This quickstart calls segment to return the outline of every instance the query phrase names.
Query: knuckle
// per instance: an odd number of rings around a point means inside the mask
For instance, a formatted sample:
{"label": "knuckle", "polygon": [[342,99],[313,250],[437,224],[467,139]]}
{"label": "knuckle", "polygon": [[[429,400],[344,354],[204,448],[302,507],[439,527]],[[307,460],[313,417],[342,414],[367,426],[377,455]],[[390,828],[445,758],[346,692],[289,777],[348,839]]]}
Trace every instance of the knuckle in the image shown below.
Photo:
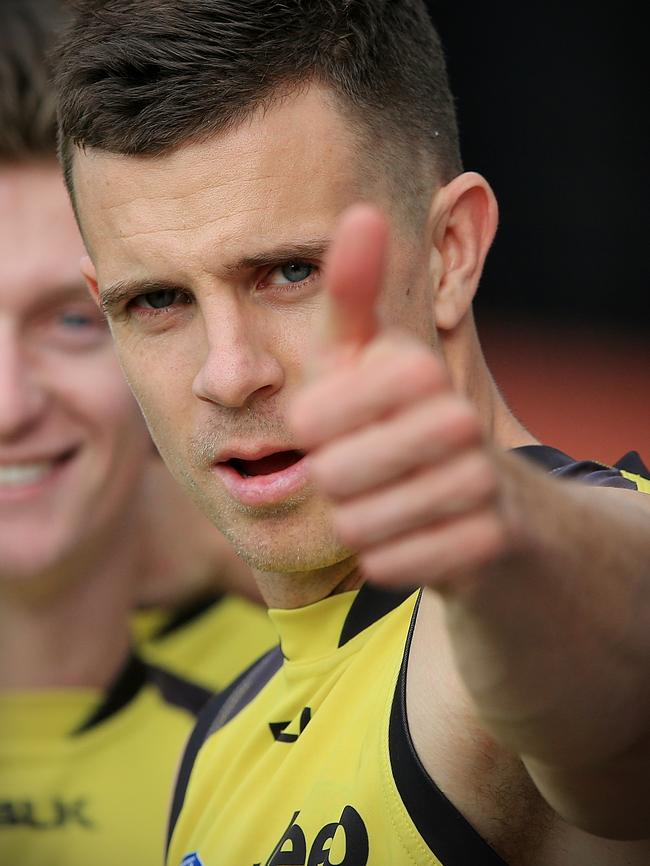
{"label": "knuckle", "polygon": [[423,390],[434,390],[440,387],[447,377],[441,362],[428,347],[419,344],[415,344],[402,351],[395,361],[395,371],[402,381],[406,381],[412,386],[418,386]]}
{"label": "knuckle", "polygon": [[435,454],[441,446],[444,450],[474,445],[481,441],[481,430],[479,421],[476,413],[470,405],[455,395],[446,395],[442,397],[434,397],[425,407],[418,420],[420,427],[418,434],[419,441],[426,454],[432,447]]}
{"label": "knuckle", "polygon": [[489,510],[484,516],[476,533],[474,549],[477,560],[482,563],[491,562],[503,554],[507,545],[507,535],[503,521],[493,510]]}
{"label": "knuckle", "polygon": [[375,550],[371,552],[362,554],[359,558],[359,561],[364,578],[375,581],[379,581],[384,580],[390,571],[387,567],[386,559],[380,550]]}
{"label": "knuckle", "polygon": [[441,361],[431,351],[424,348],[421,348],[413,353],[412,363],[415,373],[423,384],[427,385],[432,389],[436,389],[447,382],[447,374]]}
{"label": "knuckle", "polygon": [[479,416],[476,410],[465,398],[455,394],[451,399],[448,406],[447,423],[450,431],[454,437],[467,443],[481,440],[482,433]]}
{"label": "knuckle", "polygon": [[476,497],[483,499],[491,499],[497,495],[499,484],[499,478],[495,466],[486,452],[480,449],[476,449],[468,454],[466,460],[467,485],[470,492]]}

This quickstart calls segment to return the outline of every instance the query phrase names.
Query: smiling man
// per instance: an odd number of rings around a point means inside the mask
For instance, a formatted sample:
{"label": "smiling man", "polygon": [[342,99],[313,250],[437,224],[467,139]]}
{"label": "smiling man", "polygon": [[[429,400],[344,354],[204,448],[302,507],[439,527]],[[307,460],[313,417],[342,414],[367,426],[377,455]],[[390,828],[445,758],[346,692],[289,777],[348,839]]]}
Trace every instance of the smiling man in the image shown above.
{"label": "smiling man", "polygon": [[130,620],[135,596],[154,601],[164,627],[143,652],[177,670],[190,660],[196,678],[214,688],[222,687],[273,643],[273,633],[262,608],[229,596],[197,611],[196,581],[209,573],[217,584],[216,564],[227,561],[223,540],[175,483],[153,451],[150,436],[117,362],[105,319],[89,296],[78,268],[84,249],[56,159],[55,103],[45,52],[61,20],[62,6],[55,0],[18,0],[0,6],[0,862],[26,866],[134,863],[157,866],[162,858],[171,783],[185,741],[210,691],[149,663],[133,649]]}
{"label": "smiling man", "polygon": [[441,49],[420,0],[317,0],[270,3],[265,0],[96,0],[83,4],[61,51],[61,150],[66,176],[90,255],[83,267],[90,288],[107,314],[123,366],[169,468],[254,567],[283,648],[265,657],[201,718],[181,768],[172,817],[169,864],[374,864],[640,865],[650,857],[647,804],[650,511],[638,475],[572,459],[538,443],[507,410],[484,364],[470,306],[498,220],[494,196],[483,177],[463,171]]}
{"label": "smiling man", "polygon": [[[83,248],[54,159],[9,160],[5,151],[0,161],[0,862],[51,863],[111,863],[128,847],[144,863],[159,863],[170,782],[184,738],[209,692],[146,666],[130,652],[129,618],[134,582],[142,565],[136,496],[152,445],[136,405],[124,384],[102,315],[89,301],[77,272]],[[137,809],[143,831],[133,832],[132,814]]]}

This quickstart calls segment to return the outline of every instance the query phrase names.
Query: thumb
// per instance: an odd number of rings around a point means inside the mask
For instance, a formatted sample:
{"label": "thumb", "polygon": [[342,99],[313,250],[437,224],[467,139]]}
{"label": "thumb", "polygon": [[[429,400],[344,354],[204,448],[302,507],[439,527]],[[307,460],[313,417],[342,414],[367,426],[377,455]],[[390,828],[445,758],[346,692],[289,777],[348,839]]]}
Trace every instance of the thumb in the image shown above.
{"label": "thumb", "polygon": [[389,238],[388,224],[382,213],[375,207],[365,204],[357,204],[348,209],[343,215],[326,260],[324,270],[327,305],[321,347],[326,354],[346,354],[362,347],[376,335],[378,328],[376,305],[383,279]]}

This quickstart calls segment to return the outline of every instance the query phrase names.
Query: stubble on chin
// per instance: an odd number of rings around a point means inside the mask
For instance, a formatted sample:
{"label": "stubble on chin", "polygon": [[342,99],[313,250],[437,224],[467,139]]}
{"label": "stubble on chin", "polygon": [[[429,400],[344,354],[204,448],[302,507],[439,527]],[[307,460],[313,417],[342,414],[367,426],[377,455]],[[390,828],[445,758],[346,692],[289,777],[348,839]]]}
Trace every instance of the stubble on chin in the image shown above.
{"label": "stubble on chin", "polygon": [[181,473],[184,485],[197,506],[232,545],[236,552],[255,571],[285,573],[310,572],[336,565],[351,556],[351,551],[340,542],[333,530],[329,505],[310,490],[301,492],[280,503],[266,506],[249,506],[234,500],[223,491],[217,492],[215,479],[207,477],[200,482],[185,468]]}
{"label": "stubble on chin", "polygon": [[266,441],[290,443],[290,438],[276,417],[268,418],[253,412],[246,412],[228,423],[228,430],[213,428],[194,435],[190,438],[180,460],[178,452],[168,451],[164,456],[169,468],[199,509],[228,540],[241,558],[256,571],[283,573],[311,572],[329,568],[350,558],[351,552],[340,543],[333,530],[329,504],[317,494],[310,485],[282,502],[263,506],[250,506],[233,499],[221,485],[211,469],[219,453],[223,453],[224,443]]}

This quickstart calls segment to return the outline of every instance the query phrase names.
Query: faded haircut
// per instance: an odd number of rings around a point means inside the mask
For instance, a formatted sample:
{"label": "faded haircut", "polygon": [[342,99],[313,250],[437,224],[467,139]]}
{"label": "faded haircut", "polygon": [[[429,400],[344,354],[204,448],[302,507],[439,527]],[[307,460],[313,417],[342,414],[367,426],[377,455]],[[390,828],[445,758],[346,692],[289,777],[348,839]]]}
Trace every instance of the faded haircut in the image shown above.
{"label": "faded haircut", "polygon": [[94,148],[115,154],[156,156],[229,129],[281,95],[317,83],[329,89],[342,113],[351,123],[361,146],[399,201],[420,199],[425,207],[433,185],[450,180],[462,170],[454,105],[449,88],[443,51],[422,0],[75,0],[76,13],[58,52],[60,151],[67,186],[74,200],[72,166],[75,148]]}
{"label": "faded haircut", "polygon": [[53,74],[48,54],[65,22],[65,4],[60,0],[0,0],[0,162],[16,162],[44,158],[56,158],[57,136],[56,109],[56,96],[52,78]]}

